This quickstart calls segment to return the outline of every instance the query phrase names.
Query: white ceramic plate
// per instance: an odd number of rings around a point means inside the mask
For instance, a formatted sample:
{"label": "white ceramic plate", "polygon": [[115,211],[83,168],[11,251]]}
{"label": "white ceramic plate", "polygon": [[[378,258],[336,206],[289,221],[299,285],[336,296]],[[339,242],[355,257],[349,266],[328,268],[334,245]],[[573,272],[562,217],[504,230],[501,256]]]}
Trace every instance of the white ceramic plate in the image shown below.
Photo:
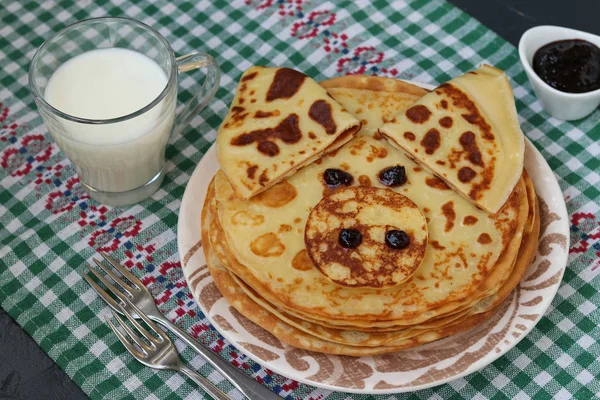
{"label": "white ceramic plate", "polygon": [[265,367],[287,377],[307,384],[337,391],[367,394],[385,394],[418,390],[442,384],[480,370],[514,347],[532,329],[545,313],[557,291],[566,266],[569,244],[569,232],[568,217],[561,190],[549,166],[532,144],[526,140],[525,167],[533,182],[540,201],[541,229],[536,257],[522,281],[505,301],[496,315],[481,325],[466,332],[425,345],[391,354],[358,358],[314,353],[289,346],[237,313],[221,295],[206,268],[201,242],[201,210],[209,183],[219,167],[214,145],[208,150],[196,168],[186,188],[179,213],[178,228],[178,249],[185,277],[194,297],[215,328],[236,348]]}

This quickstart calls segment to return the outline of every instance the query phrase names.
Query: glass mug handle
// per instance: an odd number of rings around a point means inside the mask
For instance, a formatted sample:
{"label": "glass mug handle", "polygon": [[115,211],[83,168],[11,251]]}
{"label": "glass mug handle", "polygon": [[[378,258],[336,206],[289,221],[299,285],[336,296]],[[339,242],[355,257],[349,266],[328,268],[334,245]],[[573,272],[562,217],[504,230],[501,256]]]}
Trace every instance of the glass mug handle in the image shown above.
{"label": "glass mug handle", "polygon": [[221,70],[213,57],[207,54],[198,52],[187,54],[176,58],[178,71],[179,73],[186,72],[205,67],[207,71],[205,79],[197,93],[193,96],[179,113],[176,118],[176,124],[173,132],[173,136],[178,135],[188,124],[192,118],[210,102],[219,87]]}

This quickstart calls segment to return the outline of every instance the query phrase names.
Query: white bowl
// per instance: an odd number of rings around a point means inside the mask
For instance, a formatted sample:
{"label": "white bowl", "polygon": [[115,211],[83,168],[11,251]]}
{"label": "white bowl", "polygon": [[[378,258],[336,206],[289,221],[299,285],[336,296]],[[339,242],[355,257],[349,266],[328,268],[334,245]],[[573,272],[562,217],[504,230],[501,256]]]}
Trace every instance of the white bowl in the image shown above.
{"label": "white bowl", "polygon": [[533,56],[540,47],[555,41],[571,39],[583,39],[600,47],[600,36],[568,28],[547,25],[534,27],[526,31],[522,36],[519,43],[519,51],[520,59],[536,95],[546,111],[556,118],[563,120],[576,120],[585,117],[594,111],[600,104],[600,89],[585,93],[568,93],[557,90],[546,83],[535,73],[532,67]]}

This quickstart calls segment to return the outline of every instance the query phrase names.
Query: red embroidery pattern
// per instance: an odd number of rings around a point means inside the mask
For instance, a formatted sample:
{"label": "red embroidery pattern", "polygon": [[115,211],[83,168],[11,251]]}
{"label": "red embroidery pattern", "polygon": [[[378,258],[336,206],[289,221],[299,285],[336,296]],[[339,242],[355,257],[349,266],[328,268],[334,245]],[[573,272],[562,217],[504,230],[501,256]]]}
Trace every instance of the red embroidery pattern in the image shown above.
{"label": "red embroidery pattern", "polygon": [[26,135],[20,140],[19,145],[5,149],[0,157],[0,164],[12,177],[21,177],[30,173],[34,168],[43,167],[43,163],[47,161],[56,151],[56,146],[49,142],[43,135],[37,134]]}
{"label": "red embroidery pattern", "polygon": [[0,103],[0,122],[4,122],[7,118],[9,114],[10,110],[8,107],[4,106],[4,105],[1,101]]}
{"label": "red embroidery pattern", "polygon": [[394,75],[394,76],[398,74],[398,70],[394,68],[390,69],[377,67],[384,59],[384,53],[376,51],[375,47],[371,46],[366,47],[357,47],[353,52],[352,57],[348,57],[340,58],[337,63],[337,72],[344,72],[347,74],[364,74],[373,73],[380,71],[385,74]]}
{"label": "red embroidery pattern", "polygon": [[306,39],[313,38],[324,31],[325,27],[333,25],[336,19],[336,14],[328,11],[313,11],[307,16],[302,18],[297,22],[294,23],[291,28],[291,36],[295,37],[298,39]]}
{"label": "red embroidery pattern", "polygon": [[[48,194],[45,207],[53,213],[56,214],[71,211],[78,203],[82,203],[90,197],[83,191],[83,189],[79,183],[79,178],[75,176],[67,180],[64,188],[60,188]],[[63,186],[61,181],[58,186]],[[79,205],[85,208],[82,204]]]}
{"label": "red embroidery pattern", "polygon": [[576,212],[572,214],[571,219],[570,239],[571,243],[570,254],[579,254],[586,253],[589,251],[595,256],[595,260],[590,258],[590,266],[593,262],[592,272],[600,267],[600,223],[593,214],[584,212]]}
{"label": "red embroidery pattern", "polygon": [[[318,50],[323,50],[326,54],[327,61],[336,65],[336,72],[348,75],[353,74],[363,74],[396,76],[400,72],[395,68],[391,67],[393,60],[386,59],[385,53],[377,50],[374,46],[357,46],[365,41],[362,32],[350,38],[349,33],[339,33],[344,31],[345,24],[337,22],[337,14],[329,9],[309,10],[311,3],[298,0],[277,0],[255,1],[247,0],[246,5],[253,5],[256,11],[264,12],[269,16],[275,14],[280,17],[280,24],[288,29],[289,35],[299,40],[310,40],[310,46]],[[338,59],[332,59],[339,56],[346,56]]]}

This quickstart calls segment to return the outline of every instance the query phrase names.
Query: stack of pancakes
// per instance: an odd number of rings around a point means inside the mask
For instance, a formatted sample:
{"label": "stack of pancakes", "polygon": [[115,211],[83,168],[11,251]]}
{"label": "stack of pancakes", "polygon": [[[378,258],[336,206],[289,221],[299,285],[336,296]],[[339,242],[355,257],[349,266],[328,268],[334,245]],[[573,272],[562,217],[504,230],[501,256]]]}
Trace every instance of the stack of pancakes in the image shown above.
{"label": "stack of pancakes", "polygon": [[[450,108],[440,107],[428,116],[443,125],[441,113],[453,115],[455,125],[471,124],[480,126],[469,131],[479,145],[479,159],[474,159],[472,151],[456,155],[458,146],[444,148],[444,141],[454,133],[440,128],[442,141],[437,143],[438,153],[428,151],[432,142],[424,137],[435,129],[403,122],[399,116],[410,116],[419,104],[433,110],[431,96],[436,94],[395,79],[349,75],[320,83],[341,113],[350,113],[359,123],[340,113],[344,123],[332,136],[321,153],[306,156],[301,168],[287,168],[278,179],[270,174],[270,184],[248,181],[263,165],[249,154],[251,147],[229,148],[249,136],[232,136],[225,125],[232,122],[229,115],[217,135],[219,157],[222,167],[209,186],[202,214],[202,238],[209,271],[222,294],[241,314],[290,345],[312,351],[357,356],[380,354],[417,346],[466,330],[490,318],[520,280],[533,259],[539,232],[538,206],[533,184],[521,166],[501,165],[522,149],[496,123],[494,114],[474,93],[470,114],[460,111],[464,101],[449,93]],[[465,179],[451,177],[471,156],[473,182],[493,169],[491,176],[465,190]],[[384,179],[383,172],[402,167],[404,178],[392,184]],[[357,243],[345,244],[340,237],[342,229],[361,233]],[[278,136],[263,126],[246,130],[258,138]],[[401,231],[408,241],[394,248],[387,234]],[[401,141],[414,142],[425,143],[421,155]],[[306,132],[300,119],[300,142],[320,132]],[[494,195],[478,198],[473,188],[487,188]],[[239,92],[229,114],[240,115]],[[279,146],[277,157],[284,153],[284,139],[269,139]],[[278,118],[284,118],[292,106],[282,103]],[[267,169],[272,175],[277,169],[276,162]],[[460,142],[466,148],[463,132],[461,125]],[[439,157],[457,166],[443,165]]]}

